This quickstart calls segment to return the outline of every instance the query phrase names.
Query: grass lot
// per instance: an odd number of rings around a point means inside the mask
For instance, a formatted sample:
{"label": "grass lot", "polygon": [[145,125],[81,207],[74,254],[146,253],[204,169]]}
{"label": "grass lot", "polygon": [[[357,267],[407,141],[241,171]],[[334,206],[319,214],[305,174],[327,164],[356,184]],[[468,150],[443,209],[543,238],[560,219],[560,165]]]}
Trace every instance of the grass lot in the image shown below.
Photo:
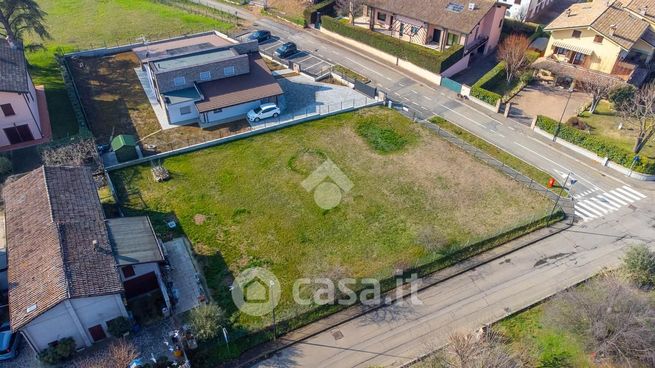
{"label": "grass lot", "polygon": [[287,19],[292,22],[300,25],[304,25],[304,18],[303,11],[306,6],[306,2],[302,0],[268,0],[269,12],[274,15],[279,15]]}
{"label": "grass lot", "polygon": [[46,19],[52,39],[44,41],[45,50],[27,54],[35,84],[45,84],[53,130],[54,138],[60,138],[76,134],[79,129],[73,113],[55,57],[55,51],[60,50],[66,52],[71,50],[134,42],[143,35],[152,39],[212,29],[226,31],[233,27],[232,24],[203,16],[187,13],[177,8],[147,0],[116,0],[108,1],[86,0],[39,0],[38,2],[48,14]]}
{"label": "grass lot", "polygon": [[[231,303],[227,287],[241,270],[254,266],[269,267],[281,281],[283,294],[278,313],[280,319],[305,311],[292,302],[291,289],[294,280],[300,277],[389,277],[396,268],[406,268],[439,258],[468,241],[487,237],[547,212],[553,204],[474,159],[392,110],[376,108],[336,116],[165,160],[164,165],[172,173],[172,180],[154,184],[148,166],[138,166],[111,173],[123,201],[124,210],[130,215],[149,214],[158,233],[166,238],[184,232],[191,240],[215,299],[226,309],[234,327],[249,330],[267,325],[271,319],[248,317],[237,313]],[[330,158],[355,184],[339,206],[329,211],[322,210],[314,203],[313,195],[304,190],[300,183],[326,158]],[[163,221],[175,216],[180,225],[175,233],[170,233]]]}
{"label": "grass lot", "polygon": [[[582,119],[590,128],[591,134],[605,137],[610,142],[631,152],[633,148],[636,137],[636,131],[627,125],[622,130],[618,130],[620,120],[612,109],[611,103],[607,101],[601,101],[594,114],[587,112],[583,113]],[[645,145],[641,153],[645,157],[655,159],[655,140],[652,140]]]}

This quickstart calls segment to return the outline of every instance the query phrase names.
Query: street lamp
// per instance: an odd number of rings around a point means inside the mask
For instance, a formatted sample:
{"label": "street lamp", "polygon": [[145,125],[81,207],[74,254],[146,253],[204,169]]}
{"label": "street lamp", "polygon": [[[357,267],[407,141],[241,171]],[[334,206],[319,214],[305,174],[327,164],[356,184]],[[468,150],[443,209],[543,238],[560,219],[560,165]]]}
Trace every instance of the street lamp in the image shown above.
{"label": "street lamp", "polygon": [[556,141],[556,140],[561,128],[562,121],[567,109],[574,90],[572,85],[571,85],[568,90],[569,94],[566,103],[559,120],[558,124],[557,129],[553,137],[553,142]]}
{"label": "street lamp", "polygon": [[564,182],[560,189],[560,191],[552,209],[548,219],[547,224],[549,224],[553,214],[558,205],[563,193],[566,188],[567,190],[566,186],[570,179],[571,186],[568,190],[569,193],[571,197],[572,201],[574,200],[572,192],[573,190],[573,186],[577,183],[577,179],[575,179],[571,177],[572,173],[570,172],[569,172],[566,177]]}

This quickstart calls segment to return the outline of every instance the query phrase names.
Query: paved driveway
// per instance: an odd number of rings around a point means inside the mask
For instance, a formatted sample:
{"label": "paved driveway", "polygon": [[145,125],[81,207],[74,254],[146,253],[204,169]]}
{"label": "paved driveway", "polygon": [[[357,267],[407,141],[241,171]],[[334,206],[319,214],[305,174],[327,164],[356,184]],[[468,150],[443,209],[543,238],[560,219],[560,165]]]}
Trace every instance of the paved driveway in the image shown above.
{"label": "paved driveway", "polygon": [[569,96],[568,90],[543,83],[535,82],[525,88],[511,100],[512,104],[511,116],[526,124],[530,124],[533,118],[538,115],[543,115],[554,119],[559,120],[566,105],[566,111],[563,118],[564,121],[575,114],[592,99],[589,95],[581,92],[574,92],[571,96],[571,98],[567,106],[567,100]]}
{"label": "paved driveway", "polygon": [[[315,76],[320,75],[334,65],[330,63],[306,50],[300,50],[297,53],[283,60],[293,61],[295,63],[300,65],[302,71],[310,75]],[[276,49],[289,40],[282,39],[276,36],[272,36],[271,40],[260,44],[260,52],[268,56],[273,56]]]}

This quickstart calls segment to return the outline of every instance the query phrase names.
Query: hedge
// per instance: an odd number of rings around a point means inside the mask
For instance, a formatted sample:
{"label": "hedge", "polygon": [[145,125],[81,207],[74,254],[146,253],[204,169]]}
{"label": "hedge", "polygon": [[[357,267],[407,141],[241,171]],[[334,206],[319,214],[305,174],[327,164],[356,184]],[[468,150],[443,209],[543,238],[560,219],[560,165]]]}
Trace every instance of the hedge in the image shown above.
{"label": "hedge", "polygon": [[485,87],[497,83],[501,78],[505,78],[505,62],[501,61],[474,84],[471,89],[471,95],[476,98],[494,106],[503,98],[500,94],[490,91]]}
{"label": "hedge", "polygon": [[360,27],[345,24],[329,16],[322,16],[321,21],[322,27],[328,30],[375,48],[381,51],[403,59],[417,66],[434,73],[439,74],[447,69],[462,58],[464,49],[461,45],[454,46],[445,51],[440,52],[426,47],[405,41]]}
{"label": "hedge", "polygon": [[537,32],[540,27],[540,25],[534,23],[517,21],[518,20],[505,19],[502,27],[502,33],[506,34],[517,33],[521,33],[527,35],[525,36],[530,36]]}
{"label": "hedge", "polygon": [[305,22],[305,27],[312,23],[312,16],[314,13],[319,11],[324,12],[328,12],[333,13],[336,0],[326,0],[307,7],[303,11]]}
{"label": "hedge", "polygon": [[[543,116],[538,116],[536,124],[539,128],[551,134],[555,135],[557,132],[557,136],[571,143],[591,151],[602,157],[607,157],[612,161],[628,168],[632,165],[635,154],[631,151],[615,145],[614,143],[607,141],[604,137],[589,134],[564,124],[559,124],[556,120]],[[634,165],[634,171],[646,174],[655,174],[655,161],[640,156],[640,162]],[[558,125],[560,126],[558,132]]]}

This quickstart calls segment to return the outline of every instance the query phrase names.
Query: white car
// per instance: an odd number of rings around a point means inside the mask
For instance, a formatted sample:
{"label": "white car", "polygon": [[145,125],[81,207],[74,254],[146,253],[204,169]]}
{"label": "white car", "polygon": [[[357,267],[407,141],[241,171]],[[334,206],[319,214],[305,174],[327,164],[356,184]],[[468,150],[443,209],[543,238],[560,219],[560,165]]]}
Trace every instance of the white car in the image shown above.
{"label": "white car", "polygon": [[266,103],[257,108],[251,110],[247,113],[247,117],[250,122],[257,122],[263,119],[266,119],[271,117],[275,118],[280,115],[280,110],[275,103]]}

